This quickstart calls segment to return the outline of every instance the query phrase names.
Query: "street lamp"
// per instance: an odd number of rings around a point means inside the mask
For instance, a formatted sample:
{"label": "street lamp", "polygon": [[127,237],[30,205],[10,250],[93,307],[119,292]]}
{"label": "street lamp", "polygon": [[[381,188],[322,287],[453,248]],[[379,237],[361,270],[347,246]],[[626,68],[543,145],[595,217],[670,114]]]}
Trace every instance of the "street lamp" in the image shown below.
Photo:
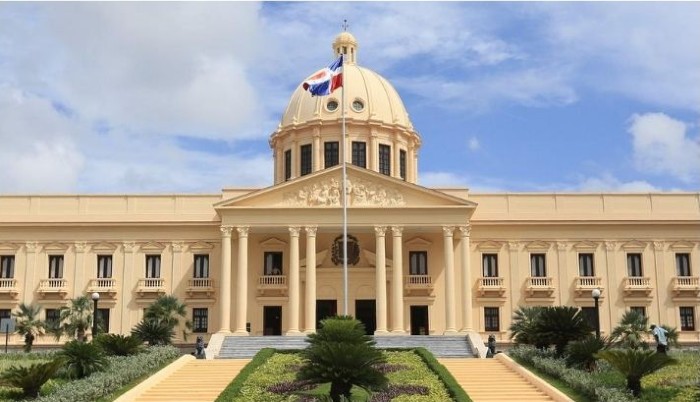
{"label": "street lamp", "polygon": [[92,334],[93,340],[96,338],[98,330],[98,322],[97,324],[98,318],[98,301],[100,297],[100,293],[95,292],[93,293],[92,293],[91,297],[94,303],[93,312],[93,321]]}
{"label": "street lamp", "polygon": [[599,309],[599,299],[601,295],[601,293],[600,289],[596,288],[597,289],[593,289],[591,293],[594,300],[595,318],[595,323],[596,339],[600,339],[600,332]]}

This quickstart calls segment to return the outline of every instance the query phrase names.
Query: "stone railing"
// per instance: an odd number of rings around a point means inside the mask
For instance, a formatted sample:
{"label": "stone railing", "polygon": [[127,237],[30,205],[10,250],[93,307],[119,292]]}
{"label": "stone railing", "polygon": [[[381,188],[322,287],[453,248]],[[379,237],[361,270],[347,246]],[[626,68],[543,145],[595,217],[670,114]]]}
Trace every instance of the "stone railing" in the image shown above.
{"label": "stone railing", "polygon": [[193,278],[188,280],[188,289],[209,289],[214,287],[213,279],[209,278]]}
{"label": "stone railing", "polygon": [[678,293],[683,292],[700,292],[700,277],[684,276],[677,276],[672,278],[672,285],[674,292]]}
{"label": "stone railing", "polygon": [[286,275],[261,275],[259,279],[258,285],[265,287],[286,287]]}
{"label": "stone railing", "polygon": [[482,277],[478,279],[478,290],[481,295],[484,295],[490,293],[496,293],[501,294],[505,292],[505,283],[503,277]]}
{"label": "stone railing", "polygon": [[0,293],[12,293],[17,292],[16,285],[16,279],[10,278],[2,278],[4,279],[0,279]]}
{"label": "stone railing", "polygon": [[157,292],[159,293],[165,291],[165,279],[161,278],[142,278],[138,280],[138,287],[137,285],[138,292],[143,293]]}
{"label": "stone railing", "polygon": [[408,275],[405,280],[407,286],[412,287],[432,287],[432,281],[430,275]]}
{"label": "stone railing", "polygon": [[530,295],[537,293],[545,293],[550,296],[554,291],[553,282],[553,278],[549,277],[528,277],[526,282],[526,286],[528,291]]}
{"label": "stone railing", "polygon": [[116,280],[112,278],[94,278],[90,280],[89,291],[91,292],[116,292]]}
{"label": "stone railing", "polygon": [[41,279],[39,286],[39,293],[63,293],[67,292],[67,279]]}
{"label": "stone railing", "polygon": [[635,292],[641,292],[650,293],[653,289],[651,283],[651,279],[648,277],[624,277],[624,289],[625,293],[629,294]]}
{"label": "stone railing", "polygon": [[579,294],[592,291],[594,289],[598,289],[602,290],[602,277],[586,276],[580,276],[575,278],[575,291]]}

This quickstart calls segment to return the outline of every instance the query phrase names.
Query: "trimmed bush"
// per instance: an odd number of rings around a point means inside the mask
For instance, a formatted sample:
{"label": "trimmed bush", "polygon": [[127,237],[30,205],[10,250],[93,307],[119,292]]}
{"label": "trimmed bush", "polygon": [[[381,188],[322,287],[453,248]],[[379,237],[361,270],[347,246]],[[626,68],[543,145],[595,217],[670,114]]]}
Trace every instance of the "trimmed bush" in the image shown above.
{"label": "trimmed bush", "polygon": [[78,340],[74,340],[66,343],[58,354],[59,358],[63,360],[66,365],[68,372],[68,377],[80,379],[96,372],[102,371],[107,367],[109,363],[103,352],[97,345],[90,343],[84,343]]}
{"label": "trimmed bush", "polygon": [[413,350],[434,373],[435,373],[445,386],[452,399],[457,402],[472,402],[462,387],[458,384],[456,380],[446,368],[436,360],[434,356],[426,348],[417,348]]}
{"label": "trimmed bush", "polygon": [[118,356],[130,356],[142,352],[144,347],[142,340],[134,336],[126,336],[118,334],[101,334],[95,339],[95,343],[102,348],[102,349],[107,355]]}

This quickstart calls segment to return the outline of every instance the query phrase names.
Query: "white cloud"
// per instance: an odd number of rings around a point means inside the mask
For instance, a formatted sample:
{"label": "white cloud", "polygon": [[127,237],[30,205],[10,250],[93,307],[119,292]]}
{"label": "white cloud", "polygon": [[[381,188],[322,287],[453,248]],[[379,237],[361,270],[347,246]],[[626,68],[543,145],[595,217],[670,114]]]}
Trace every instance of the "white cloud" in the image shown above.
{"label": "white cloud", "polygon": [[635,166],[641,171],[671,176],[687,183],[696,182],[700,177],[700,137],[691,138],[688,134],[688,126],[681,121],[676,120],[663,113],[648,113],[643,115],[636,114],[632,116],[628,132],[632,135]]}
{"label": "white cloud", "polygon": [[477,137],[471,137],[468,142],[468,146],[469,150],[474,151],[476,151],[480,149],[480,143]]}
{"label": "white cloud", "polygon": [[662,191],[646,181],[640,180],[636,180],[625,182],[621,181],[609,173],[605,173],[599,176],[586,178],[574,186],[567,189],[571,191],[584,192],[657,192]]}

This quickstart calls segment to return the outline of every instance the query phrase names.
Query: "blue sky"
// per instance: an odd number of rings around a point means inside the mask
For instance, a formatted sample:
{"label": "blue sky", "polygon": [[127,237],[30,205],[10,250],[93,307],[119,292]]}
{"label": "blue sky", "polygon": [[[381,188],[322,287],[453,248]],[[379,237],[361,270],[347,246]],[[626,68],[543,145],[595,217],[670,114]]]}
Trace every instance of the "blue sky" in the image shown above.
{"label": "blue sky", "polygon": [[252,3],[136,3],[1,3],[0,11],[0,193],[213,193],[230,186],[268,186],[272,180],[272,158],[266,139],[275,129],[292,91],[307,76],[332,59],[330,44],[346,18],[359,43],[358,63],[380,73],[396,86],[423,141],[419,164],[419,183],[430,186],[466,186],[477,192],[503,191],[530,192],[699,191],[700,179],[700,3],[599,2],[589,3],[468,2]]}

